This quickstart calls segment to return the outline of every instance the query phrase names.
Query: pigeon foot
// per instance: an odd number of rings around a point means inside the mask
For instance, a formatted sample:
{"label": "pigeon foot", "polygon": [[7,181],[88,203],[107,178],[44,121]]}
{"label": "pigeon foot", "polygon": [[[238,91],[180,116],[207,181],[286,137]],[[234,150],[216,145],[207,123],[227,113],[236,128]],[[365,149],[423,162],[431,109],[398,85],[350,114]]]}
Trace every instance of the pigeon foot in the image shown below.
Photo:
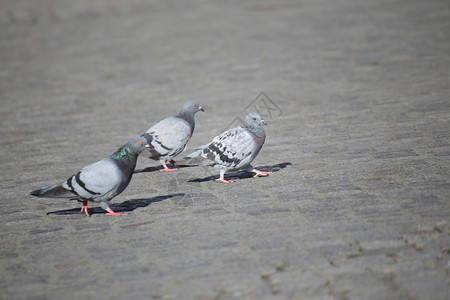
{"label": "pigeon foot", "polygon": [[169,168],[163,168],[165,169],[160,169],[160,172],[169,172],[179,170],[176,168],[171,169]]}
{"label": "pigeon foot", "polygon": [[222,174],[219,176],[221,177],[215,180],[216,182],[229,183],[235,182],[231,180],[228,181],[224,179],[224,175]]}
{"label": "pigeon foot", "polygon": [[106,210],[109,212],[105,215],[116,216],[124,216],[128,214],[124,213],[117,213],[113,211],[110,209]]}
{"label": "pigeon foot", "polygon": [[257,174],[253,176],[255,178],[259,176],[267,176],[273,172],[266,172],[260,171],[256,169],[254,169],[250,172],[253,172]]}
{"label": "pigeon foot", "polygon": [[164,169],[161,169],[160,172],[169,172],[178,170],[177,168],[173,168],[173,169],[168,168],[164,161],[161,161],[162,166],[163,164]]}

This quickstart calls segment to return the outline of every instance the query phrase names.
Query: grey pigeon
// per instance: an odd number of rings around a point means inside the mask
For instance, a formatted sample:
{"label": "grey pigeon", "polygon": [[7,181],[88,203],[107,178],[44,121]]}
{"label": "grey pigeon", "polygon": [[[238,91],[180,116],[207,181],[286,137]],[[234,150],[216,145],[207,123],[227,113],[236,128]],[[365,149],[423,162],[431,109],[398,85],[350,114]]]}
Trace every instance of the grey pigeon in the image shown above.
{"label": "grey pigeon", "polygon": [[149,147],[146,137],[142,136],[134,138],[120,148],[110,156],[104,159],[85,167],[65,181],[59,183],[54,185],[31,191],[30,195],[39,197],[60,198],[68,198],[71,200],[77,200],[83,203],[81,210],[89,216],[87,205],[88,201],[92,201],[99,202],[101,207],[108,212],[107,215],[126,215],[123,213],[115,213],[109,206],[109,201],[116,196],[125,190],[131,180],[134,170],[136,166],[137,158],[141,152]]}
{"label": "grey pigeon", "polygon": [[185,103],[181,111],[177,115],[166,118],[151,127],[147,132],[149,134],[148,141],[150,147],[148,150],[150,154],[144,153],[143,154],[154,160],[159,160],[163,167],[165,167],[159,171],[175,171],[176,168],[172,169],[168,168],[166,164],[168,162],[173,163],[172,159],[181,152],[185,150],[194,130],[195,124],[194,116],[196,112],[205,110],[196,102],[194,101],[190,101]]}
{"label": "grey pigeon", "polygon": [[258,113],[249,113],[245,119],[245,124],[228,130],[217,136],[208,144],[201,146],[192,153],[176,163],[182,166],[212,166],[220,172],[220,178],[215,180],[225,183],[234,182],[223,179],[226,171],[236,171],[242,169],[246,169],[257,174],[253,177],[262,176],[266,176],[273,172],[263,172],[253,168],[250,164],[256,157],[261,149],[265,141],[265,131],[260,124],[267,124]]}

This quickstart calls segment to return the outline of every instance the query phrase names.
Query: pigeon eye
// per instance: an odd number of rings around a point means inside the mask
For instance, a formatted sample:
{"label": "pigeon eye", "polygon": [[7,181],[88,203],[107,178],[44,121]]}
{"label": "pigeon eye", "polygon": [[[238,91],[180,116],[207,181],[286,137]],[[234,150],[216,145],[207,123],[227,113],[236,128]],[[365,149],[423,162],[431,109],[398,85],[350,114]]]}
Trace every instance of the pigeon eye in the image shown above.
{"label": "pigeon eye", "polygon": [[194,104],[194,107],[197,107],[197,104]]}
{"label": "pigeon eye", "polygon": [[137,141],[137,144],[141,145],[143,143],[141,141]]}
{"label": "pigeon eye", "polygon": [[256,118],[253,118],[253,120],[256,120]]}

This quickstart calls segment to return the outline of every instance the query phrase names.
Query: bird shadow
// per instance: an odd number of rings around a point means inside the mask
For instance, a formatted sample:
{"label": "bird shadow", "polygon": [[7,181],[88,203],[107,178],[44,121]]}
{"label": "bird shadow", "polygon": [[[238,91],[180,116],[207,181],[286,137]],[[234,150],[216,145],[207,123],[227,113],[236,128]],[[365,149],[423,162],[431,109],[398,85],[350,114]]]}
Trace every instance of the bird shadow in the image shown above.
{"label": "bird shadow", "polygon": [[158,171],[164,168],[161,166],[156,166],[154,167],[148,167],[143,169],[135,170],[134,173],[138,173],[153,172]]}
{"label": "bird shadow", "polygon": [[[228,174],[224,176],[226,180],[241,179],[245,179],[252,178],[255,174],[252,172],[244,170],[245,171],[241,171],[230,174]],[[275,173],[285,168],[293,163],[287,162],[283,163],[281,163],[269,166],[261,166],[257,168],[259,170],[265,172],[270,172]],[[218,178],[218,174],[216,174],[203,178],[188,180],[188,182],[197,182],[214,181]],[[211,168],[211,170],[215,170],[213,169]]]}
{"label": "bird shadow", "polygon": [[[147,167],[147,168],[135,170],[134,173],[141,173],[152,172],[159,171],[163,169],[164,169],[163,166],[160,165],[160,166]],[[169,163],[168,162],[167,167],[172,168],[179,168],[175,164]]]}
{"label": "bird shadow", "polygon": [[[151,198],[141,198],[128,200],[121,203],[113,204],[109,205],[114,212],[126,212],[133,211],[138,208],[146,207],[152,203],[159,202],[171,198],[180,196],[180,197],[184,196],[184,193],[178,193],[176,194],[164,195]],[[73,208],[75,209],[61,210],[57,211],[47,212],[47,215],[67,215],[80,214],[80,208]],[[99,207],[95,207],[91,208],[88,208],[89,214],[106,214],[106,211]]]}

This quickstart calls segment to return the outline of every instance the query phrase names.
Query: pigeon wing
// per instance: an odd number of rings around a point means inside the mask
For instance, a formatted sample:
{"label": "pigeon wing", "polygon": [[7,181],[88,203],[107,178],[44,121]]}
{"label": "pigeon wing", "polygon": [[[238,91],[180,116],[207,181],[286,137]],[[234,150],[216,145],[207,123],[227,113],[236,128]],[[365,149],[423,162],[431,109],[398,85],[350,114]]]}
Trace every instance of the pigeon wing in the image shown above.
{"label": "pigeon wing", "polygon": [[79,195],[85,198],[90,198],[94,199],[101,198],[108,195],[119,186],[120,186],[122,182],[126,180],[124,175],[120,170],[115,162],[111,158],[107,158],[85,167],[66,181],[69,188],[70,188]]}
{"label": "pigeon wing", "polygon": [[147,132],[150,136],[150,140],[149,140],[151,156],[158,158],[160,156],[174,156],[182,152],[186,147],[191,137],[192,131],[191,125],[182,119],[175,117],[169,117],[159,122],[150,128]]}

